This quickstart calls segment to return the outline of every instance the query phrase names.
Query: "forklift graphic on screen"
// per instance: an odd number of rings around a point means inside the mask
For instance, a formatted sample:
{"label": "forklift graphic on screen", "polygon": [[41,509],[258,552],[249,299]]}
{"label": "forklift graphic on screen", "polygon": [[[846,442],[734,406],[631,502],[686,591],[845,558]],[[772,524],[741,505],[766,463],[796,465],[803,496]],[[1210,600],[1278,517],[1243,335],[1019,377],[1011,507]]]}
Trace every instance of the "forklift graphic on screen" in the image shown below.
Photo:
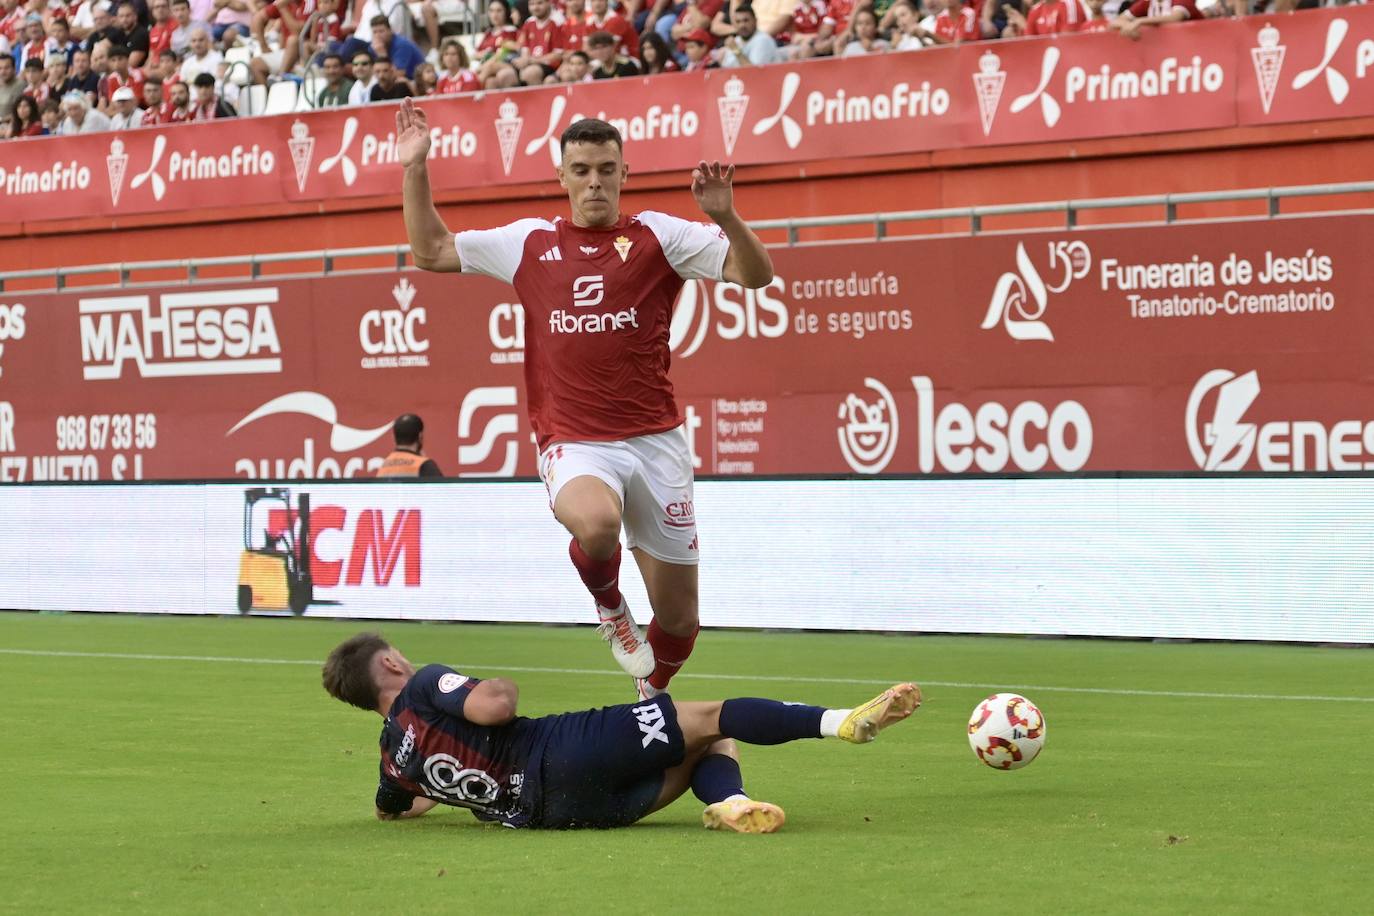
{"label": "forklift graphic on screen", "polygon": [[[290,488],[254,488],[244,491],[243,550],[241,555],[236,604],[241,615],[255,610],[286,611],[300,616],[314,600],[310,563],[310,494],[300,493],[293,513]],[[287,523],[275,532],[266,523],[274,503],[279,503]],[[255,507],[266,502],[271,508],[260,514],[262,527],[255,527]]]}

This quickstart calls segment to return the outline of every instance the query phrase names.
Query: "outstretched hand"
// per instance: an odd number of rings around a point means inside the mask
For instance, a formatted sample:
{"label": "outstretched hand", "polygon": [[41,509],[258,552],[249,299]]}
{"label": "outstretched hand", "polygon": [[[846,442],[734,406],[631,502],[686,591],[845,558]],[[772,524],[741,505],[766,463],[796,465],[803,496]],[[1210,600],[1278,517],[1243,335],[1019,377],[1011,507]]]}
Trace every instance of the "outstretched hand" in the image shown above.
{"label": "outstretched hand", "polygon": [[734,173],[734,165],[723,166],[717,161],[709,164],[702,160],[692,174],[692,192],[701,210],[717,224],[734,214],[732,181]]}
{"label": "outstretched hand", "polygon": [[403,167],[423,164],[426,160],[430,147],[430,137],[427,119],[423,111],[415,106],[411,98],[404,98],[396,114],[397,142],[397,151],[399,160]]}

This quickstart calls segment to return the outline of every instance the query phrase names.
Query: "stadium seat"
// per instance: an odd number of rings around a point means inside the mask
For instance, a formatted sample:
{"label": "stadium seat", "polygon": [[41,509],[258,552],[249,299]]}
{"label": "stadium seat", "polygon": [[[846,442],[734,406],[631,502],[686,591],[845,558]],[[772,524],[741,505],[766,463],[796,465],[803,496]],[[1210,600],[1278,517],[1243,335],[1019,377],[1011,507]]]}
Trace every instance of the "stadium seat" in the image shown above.
{"label": "stadium seat", "polygon": [[282,80],[271,85],[268,94],[265,109],[263,113],[269,115],[287,113],[295,110],[298,94],[298,88],[297,83],[291,80]]}
{"label": "stadium seat", "polygon": [[252,58],[252,50],[246,47],[236,46],[223,53],[226,67],[226,77],[242,88],[251,82],[251,70],[249,65]]}
{"label": "stadium seat", "polygon": [[245,87],[239,98],[239,113],[244,116],[257,115],[263,114],[267,105],[268,93],[267,87],[263,85],[252,85]]}

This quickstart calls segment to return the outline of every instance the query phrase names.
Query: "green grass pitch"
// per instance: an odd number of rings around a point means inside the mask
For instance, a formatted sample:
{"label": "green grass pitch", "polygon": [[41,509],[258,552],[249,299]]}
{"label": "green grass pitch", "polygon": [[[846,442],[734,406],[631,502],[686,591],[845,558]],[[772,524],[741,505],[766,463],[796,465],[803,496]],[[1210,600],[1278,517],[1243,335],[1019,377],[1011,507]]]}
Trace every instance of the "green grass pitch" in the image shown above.
{"label": "green grass pitch", "polygon": [[[746,789],[787,809],[789,823],[775,836],[721,835],[700,829],[700,805],[690,797],[628,830],[598,832],[515,831],[479,825],[464,811],[443,809],[412,822],[380,823],[372,818],[379,719],[331,701],[319,687],[318,662],[336,642],[364,627],[356,623],[281,619],[174,619],[0,613],[0,690],[5,698],[0,846],[0,912],[353,913],[402,912],[545,913],[1156,913],[1353,912],[1367,910],[1373,810],[1374,653],[1355,649],[946,637],[706,632],[674,694],[686,700],[758,695],[833,705],[854,705],[899,678],[923,683],[927,704],[909,721],[861,748],[830,740],[743,750]],[[628,701],[632,691],[590,629],[386,623],[378,627],[416,662],[443,661],[480,675],[513,677],[521,684],[523,713],[530,715]],[[1028,769],[1001,774],[977,764],[966,743],[965,722],[977,700],[996,689],[1022,690],[1041,706],[1049,725],[1045,753]]]}

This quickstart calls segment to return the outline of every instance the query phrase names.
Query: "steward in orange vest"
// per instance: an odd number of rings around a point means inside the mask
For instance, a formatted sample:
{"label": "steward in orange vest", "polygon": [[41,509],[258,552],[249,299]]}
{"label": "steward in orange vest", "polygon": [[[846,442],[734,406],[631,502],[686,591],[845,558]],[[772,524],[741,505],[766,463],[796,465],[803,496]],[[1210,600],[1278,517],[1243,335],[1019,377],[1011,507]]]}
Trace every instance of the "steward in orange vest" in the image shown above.
{"label": "steward in orange vest", "polygon": [[396,419],[393,430],[396,447],[384,460],[376,475],[381,478],[443,477],[442,473],[435,462],[423,454],[423,422],[417,415],[407,414]]}

